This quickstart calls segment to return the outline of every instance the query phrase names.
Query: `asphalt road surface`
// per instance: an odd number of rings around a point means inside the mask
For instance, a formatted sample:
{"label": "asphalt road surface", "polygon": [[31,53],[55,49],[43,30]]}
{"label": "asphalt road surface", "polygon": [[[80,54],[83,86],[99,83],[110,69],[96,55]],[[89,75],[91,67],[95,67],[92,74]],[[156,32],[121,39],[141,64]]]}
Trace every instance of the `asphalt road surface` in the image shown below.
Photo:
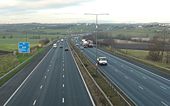
{"label": "asphalt road surface", "polygon": [[[91,106],[95,104],[91,98],[91,96],[88,92],[88,88],[87,90],[86,87],[82,79],[75,63],[70,51],[65,51],[65,47],[69,46],[68,45],[65,41],[62,43],[58,44],[58,48],[52,48],[48,53],[43,59],[34,69],[13,94],[6,102],[3,106]],[[59,45],[62,45],[63,48],[59,48]]]}
{"label": "asphalt road surface", "polygon": [[[107,57],[108,61],[108,65],[106,66],[100,66],[98,67],[102,70],[101,71],[112,83],[117,85],[136,105],[143,106],[170,106],[170,80],[153,73],[148,70],[145,69],[122,59],[117,57],[98,49],[97,52],[99,58],[99,56],[103,56]],[[95,65],[96,62],[96,48],[83,48],[85,49],[81,50]]]}

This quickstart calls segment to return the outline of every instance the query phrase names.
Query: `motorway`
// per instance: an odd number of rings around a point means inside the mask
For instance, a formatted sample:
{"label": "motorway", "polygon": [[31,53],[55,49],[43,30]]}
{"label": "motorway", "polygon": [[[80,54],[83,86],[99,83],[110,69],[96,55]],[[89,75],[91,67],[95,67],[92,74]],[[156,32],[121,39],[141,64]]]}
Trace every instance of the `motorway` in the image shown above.
{"label": "motorway", "polygon": [[90,94],[83,80],[74,60],[70,51],[64,51],[65,47],[69,47],[68,46],[65,40],[64,43],[60,43],[60,45],[63,45],[63,48],[58,48],[60,47],[50,49],[50,50],[47,54],[34,69],[23,82],[16,90],[6,102],[3,106],[91,106],[95,105]]}
{"label": "motorway", "polygon": [[[103,56],[107,57],[108,61],[108,65],[106,66],[99,66],[100,70],[112,83],[117,85],[136,105],[141,106],[170,106],[170,80],[162,77],[151,72],[150,71],[129,62],[117,57],[98,49],[98,58],[99,56]],[[95,65],[96,59],[96,48],[85,48],[81,50]],[[80,47],[79,45],[78,49]]]}

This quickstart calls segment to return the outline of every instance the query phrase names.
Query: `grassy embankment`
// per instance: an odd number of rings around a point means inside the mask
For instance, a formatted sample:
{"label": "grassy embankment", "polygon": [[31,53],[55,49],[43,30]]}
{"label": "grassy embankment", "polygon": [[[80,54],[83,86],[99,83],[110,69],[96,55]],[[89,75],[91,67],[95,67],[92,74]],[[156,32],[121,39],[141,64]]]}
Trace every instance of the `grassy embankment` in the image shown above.
{"label": "grassy embankment", "polygon": [[149,51],[141,50],[130,50],[126,49],[114,50],[114,51],[109,47],[105,47],[107,48],[102,48],[105,50],[115,55],[122,56],[134,61],[135,61],[145,64],[154,68],[156,68],[164,72],[165,73],[170,74],[170,63],[167,63],[169,64],[159,61],[154,61],[150,60],[147,58],[148,54]]}
{"label": "grassy embankment", "polygon": [[[1,71],[0,69],[0,76],[1,74],[0,78],[1,77],[6,74],[7,74],[7,75],[3,77],[0,81],[0,86],[1,86],[12,77],[18,72],[25,66],[37,55],[43,52],[45,50],[42,48],[38,48],[36,52],[28,54],[17,54],[16,56],[12,55],[11,54],[2,56],[4,58],[0,59],[0,63],[2,63],[2,65],[0,67]],[[19,67],[16,67],[17,66]],[[8,73],[9,72],[11,73]]]}

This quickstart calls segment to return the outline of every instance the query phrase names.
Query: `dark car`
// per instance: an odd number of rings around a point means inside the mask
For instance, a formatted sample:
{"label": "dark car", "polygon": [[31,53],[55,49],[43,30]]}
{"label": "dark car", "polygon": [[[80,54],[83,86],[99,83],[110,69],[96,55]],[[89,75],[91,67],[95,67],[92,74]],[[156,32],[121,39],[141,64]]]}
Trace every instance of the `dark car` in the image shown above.
{"label": "dark car", "polygon": [[70,49],[66,48],[65,47],[65,51],[68,51]]}

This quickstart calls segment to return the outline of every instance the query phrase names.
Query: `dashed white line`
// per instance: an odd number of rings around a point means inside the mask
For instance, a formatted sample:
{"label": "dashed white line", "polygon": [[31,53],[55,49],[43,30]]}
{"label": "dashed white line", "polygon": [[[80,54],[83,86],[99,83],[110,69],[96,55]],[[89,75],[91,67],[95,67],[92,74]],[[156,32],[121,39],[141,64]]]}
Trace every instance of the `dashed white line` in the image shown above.
{"label": "dashed white line", "polygon": [[161,102],[164,106],[168,106],[165,102],[161,101]]}
{"label": "dashed white line", "polygon": [[138,87],[143,90],[143,87],[139,86]]}
{"label": "dashed white line", "polygon": [[132,72],[133,72],[133,70],[129,70]]}
{"label": "dashed white line", "polygon": [[119,70],[115,69],[116,72],[119,72],[117,71]]}
{"label": "dashed white line", "polygon": [[64,103],[64,98],[62,98],[62,103]]}
{"label": "dashed white line", "polygon": [[34,100],[33,105],[34,106],[36,104],[37,100]]}
{"label": "dashed white line", "polygon": [[28,79],[29,77],[30,79],[30,76],[34,73],[37,68],[38,66],[39,68],[39,66],[45,59],[49,54],[50,53],[52,49],[51,48],[48,52],[43,58],[36,66],[26,78],[21,84],[9,98],[5,103],[4,106],[6,106],[9,102],[14,96],[15,94],[16,96],[16,94],[20,89],[26,82]]}
{"label": "dashed white line", "polygon": [[64,79],[64,74],[63,77]]}
{"label": "dashed white line", "polygon": [[61,86],[64,87],[64,84]]}
{"label": "dashed white line", "polygon": [[64,72],[64,67],[63,70]]}
{"label": "dashed white line", "polygon": [[141,78],[146,79],[148,79],[144,76]]}
{"label": "dashed white line", "polygon": [[41,90],[43,87],[43,85],[41,85],[40,88]]}
{"label": "dashed white line", "polygon": [[167,89],[167,88],[163,86],[159,86],[163,89]]}
{"label": "dashed white line", "polygon": [[49,72],[49,68],[47,71]]}
{"label": "dashed white line", "polygon": [[44,78],[46,79],[46,75]]}
{"label": "dashed white line", "polygon": [[124,75],[125,79],[129,79],[129,77],[127,76],[125,76]]}

